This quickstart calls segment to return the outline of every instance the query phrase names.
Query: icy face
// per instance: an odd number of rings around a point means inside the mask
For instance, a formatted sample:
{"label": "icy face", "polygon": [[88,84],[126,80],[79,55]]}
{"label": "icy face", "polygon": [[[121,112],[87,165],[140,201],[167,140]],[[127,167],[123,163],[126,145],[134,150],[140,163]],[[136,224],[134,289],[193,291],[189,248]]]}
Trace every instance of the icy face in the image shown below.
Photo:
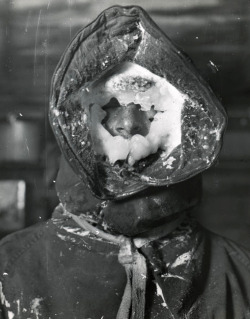
{"label": "icy face", "polygon": [[[105,155],[113,165],[117,160],[123,160],[128,159],[128,163],[132,165],[137,161],[161,150],[168,154],[177,146],[181,143],[181,112],[185,101],[187,97],[179,91],[166,80],[152,73],[146,69],[134,63],[129,62],[125,62],[114,69],[104,77],[82,91],[82,103],[88,107],[89,113],[91,132],[95,152],[100,155]],[[144,136],[140,134],[135,134],[129,138],[125,138],[119,135],[113,136],[102,124],[107,113],[103,108],[113,97],[119,102],[120,106],[126,108],[129,104],[134,103],[139,108],[141,112],[149,112],[153,106],[154,112],[148,133]]]}

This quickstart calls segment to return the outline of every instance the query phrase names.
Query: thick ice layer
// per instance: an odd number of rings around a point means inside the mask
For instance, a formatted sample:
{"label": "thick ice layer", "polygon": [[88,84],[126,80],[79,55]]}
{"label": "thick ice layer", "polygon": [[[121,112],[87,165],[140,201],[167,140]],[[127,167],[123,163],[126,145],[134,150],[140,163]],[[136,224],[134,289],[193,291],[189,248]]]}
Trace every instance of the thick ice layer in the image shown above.
{"label": "thick ice layer", "polygon": [[[132,165],[137,161],[154,153],[159,149],[165,151],[166,157],[177,146],[181,143],[181,113],[186,97],[164,79],[159,77],[142,67],[133,63],[126,62],[114,70],[114,74],[110,74],[84,91],[83,98],[83,104],[87,103],[90,107],[91,131],[96,153],[107,156],[112,165],[118,160],[124,160],[128,157],[129,164]],[[156,112],[150,126],[149,133],[145,136],[138,134],[134,135],[130,139],[126,139],[121,136],[112,136],[101,124],[107,113],[101,108],[106,104],[114,97],[119,101],[121,107],[125,107],[130,103],[140,104],[141,111],[150,111],[152,104]]]}
{"label": "thick ice layer", "polygon": [[[155,111],[165,111],[174,108],[177,112],[177,109],[181,108],[186,98],[186,96],[179,91],[165,79],[156,75],[144,68],[134,63],[129,62],[125,62],[120,65],[111,71],[105,76],[88,87],[83,89],[83,104],[95,104],[104,105],[108,103],[112,97],[116,97],[120,104],[126,105],[132,102],[136,104],[140,104],[143,111],[148,111],[155,104]],[[141,78],[141,87],[138,86],[138,78]]]}

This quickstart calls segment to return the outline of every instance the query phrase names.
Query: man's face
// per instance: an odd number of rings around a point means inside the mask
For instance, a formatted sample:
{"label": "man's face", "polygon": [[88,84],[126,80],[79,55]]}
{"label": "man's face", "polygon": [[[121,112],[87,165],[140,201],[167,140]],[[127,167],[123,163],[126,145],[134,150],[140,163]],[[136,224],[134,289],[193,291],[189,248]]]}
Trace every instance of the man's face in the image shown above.
{"label": "man's face", "polygon": [[138,161],[158,151],[164,152],[164,156],[170,154],[172,150],[181,143],[181,111],[186,97],[164,79],[152,73],[139,65],[129,62],[125,62],[114,69],[84,92],[83,99],[83,103],[88,104],[91,126],[91,134],[94,145],[95,152],[99,155],[105,156],[112,165],[121,160],[126,161],[132,166]]}

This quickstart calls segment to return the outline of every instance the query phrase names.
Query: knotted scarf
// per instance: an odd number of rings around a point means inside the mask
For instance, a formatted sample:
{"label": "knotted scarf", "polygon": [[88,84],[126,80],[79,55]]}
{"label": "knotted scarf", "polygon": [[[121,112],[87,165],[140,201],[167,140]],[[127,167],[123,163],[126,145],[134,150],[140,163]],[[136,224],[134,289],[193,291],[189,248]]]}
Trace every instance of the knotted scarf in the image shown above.
{"label": "knotted scarf", "polygon": [[147,277],[147,261],[140,251],[140,248],[150,242],[161,238],[172,232],[182,221],[185,217],[185,213],[170,223],[162,225],[142,234],[142,236],[128,237],[121,235],[113,235],[101,230],[87,222],[84,218],[75,215],[67,211],[61,203],[58,208],[63,210],[63,214],[75,221],[80,227],[96,236],[116,244],[120,246],[118,261],[122,264],[125,269],[127,277],[127,282],[119,309],[117,314],[116,319],[143,319],[145,311],[145,301]]}

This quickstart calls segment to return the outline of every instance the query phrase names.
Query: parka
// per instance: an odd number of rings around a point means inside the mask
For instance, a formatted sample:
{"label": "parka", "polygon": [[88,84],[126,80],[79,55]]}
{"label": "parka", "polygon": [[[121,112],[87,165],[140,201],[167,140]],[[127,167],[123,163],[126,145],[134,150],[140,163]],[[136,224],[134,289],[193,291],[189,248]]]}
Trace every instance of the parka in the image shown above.
{"label": "parka", "polygon": [[[237,319],[250,318],[250,253],[232,241],[210,232],[198,223],[191,212],[201,199],[201,172],[210,167],[218,156],[226,123],[225,111],[209,87],[199,75],[190,59],[168,39],[142,8],[136,6],[126,7],[115,6],[106,10],[98,16],[96,20],[79,32],[66,50],[60,61],[53,77],[50,107],[50,122],[63,155],[56,185],[60,203],[49,220],[5,237],[0,243],[0,319],[14,318],[116,319],[197,319]],[[91,131],[91,107],[84,99],[87,93],[94,99],[93,87],[95,83],[122,63],[135,63],[165,80],[179,92],[185,101],[181,111],[180,140],[169,153],[160,150],[138,161],[131,168],[126,161],[113,163],[99,154],[93,146],[95,137]]]}

